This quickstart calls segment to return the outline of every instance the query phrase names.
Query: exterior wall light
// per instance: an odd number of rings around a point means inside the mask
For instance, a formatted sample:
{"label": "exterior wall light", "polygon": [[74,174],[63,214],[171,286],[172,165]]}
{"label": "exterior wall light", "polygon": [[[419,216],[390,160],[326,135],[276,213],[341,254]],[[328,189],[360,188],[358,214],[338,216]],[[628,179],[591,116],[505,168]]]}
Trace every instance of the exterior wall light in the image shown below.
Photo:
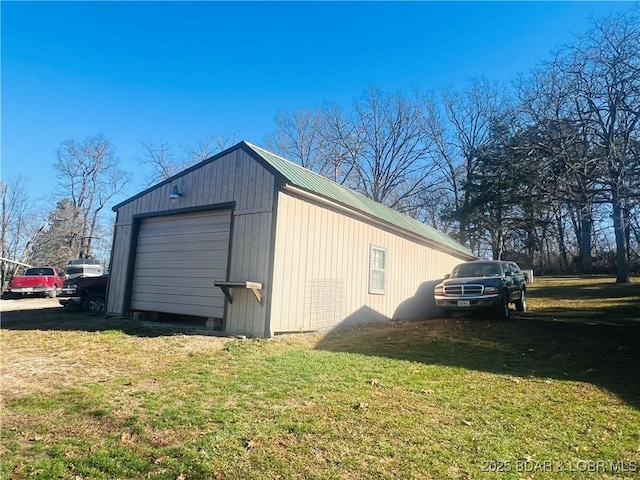
{"label": "exterior wall light", "polygon": [[171,192],[169,196],[169,199],[173,202],[177,201],[183,195],[179,190],[177,185],[174,185]]}

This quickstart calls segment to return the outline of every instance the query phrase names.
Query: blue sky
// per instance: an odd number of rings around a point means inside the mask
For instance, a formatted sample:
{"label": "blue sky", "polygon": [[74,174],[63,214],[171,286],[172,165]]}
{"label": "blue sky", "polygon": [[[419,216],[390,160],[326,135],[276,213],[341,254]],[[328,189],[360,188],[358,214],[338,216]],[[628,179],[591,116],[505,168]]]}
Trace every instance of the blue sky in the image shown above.
{"label": "blue sky", "polygon": [[62,141],[103,134],[112,141],[122,167],[134,173],[132,184],[113,204],[142,189],[145,178],[141,142],[169,142],[177,152],[216,132],[260,145],[274,129],[277,112],[317,107],[327,101],[346,107],[371,85],[390,91],[434,90],[444,85],[462,88],[468,79],[482,75],[506,83],[548,58],[550,51],[588,29],[590,20],[637,7],[638,2],[260,2],[1,2],[2,50],[2,178],[6,181],[21,174],[30,180],[32,198],[50,195],[56,187],[55,152]]}

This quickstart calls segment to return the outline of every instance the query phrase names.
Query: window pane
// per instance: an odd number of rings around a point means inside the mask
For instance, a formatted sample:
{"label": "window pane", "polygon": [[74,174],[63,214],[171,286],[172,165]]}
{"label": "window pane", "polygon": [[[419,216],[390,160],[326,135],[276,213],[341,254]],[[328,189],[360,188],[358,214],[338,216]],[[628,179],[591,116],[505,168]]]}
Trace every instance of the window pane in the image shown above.
{"label": "window pane", "polygon": [[370,293],[383,294],[385,293],[386,276],[386,249],[379,247],[374,247],[372,244],[370,251],[370,280],[369,289]]}
{"label": "window pane", "polygon": [[385,251],[377,249],[373,249],[373,268],[380,269],[385,269]]}
{"label": "window pane", "polygon": [[385,272],[383,271],[375,270],[370,273],[372,274],[371,281],[371,290],[383,291],[385,286],[384,283]]}

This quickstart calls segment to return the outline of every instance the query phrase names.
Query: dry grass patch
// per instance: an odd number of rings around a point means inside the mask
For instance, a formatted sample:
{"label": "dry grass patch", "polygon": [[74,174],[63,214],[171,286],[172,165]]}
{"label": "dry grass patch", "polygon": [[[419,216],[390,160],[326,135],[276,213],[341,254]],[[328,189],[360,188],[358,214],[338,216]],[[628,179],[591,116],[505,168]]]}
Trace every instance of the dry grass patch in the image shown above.
{"label": "dry grass patch", "polygon": [[227,340],[220,338],[179,335],[174,336],[143,337],[126,335],[117,331],[84,332],[80,331],[62,333],[55,331],[11,331],[2,329],[0,333],[0,341],[4,347],[2,354],[2,382],[0,392],[5,400],[9,401],[38,393],[50,392],[71,385],[81,379],[87,382],[103,382],[132,374],[136,376],[147,374],[158,369],[165,369],[189,356],[211,353],[222,349]]}

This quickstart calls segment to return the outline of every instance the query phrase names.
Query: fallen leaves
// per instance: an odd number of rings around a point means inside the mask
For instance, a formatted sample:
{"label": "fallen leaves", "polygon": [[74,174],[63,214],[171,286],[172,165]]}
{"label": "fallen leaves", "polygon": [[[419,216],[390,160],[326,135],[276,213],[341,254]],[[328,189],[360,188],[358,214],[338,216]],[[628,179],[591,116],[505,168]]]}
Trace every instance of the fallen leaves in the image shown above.
{"label": "fallen leaves", "polygon": [[133,444],[135,440],[135,435],[129,432],[123,432],[120,437],[121,443],[126,444]]}
{"label": "fallen leaves", "polygon": [[24,468],[25,464],[21,462],[14,467],[12,475],[10,476],[10,480],[24,480],[26,477],[20,473]]}
{"label": "fallen leaves", "polygon": [[245,449],[247,450],[251,450],[256,448],[260,446],[260,442],[251,439],[247,439],[246,441],[245,439]]}

